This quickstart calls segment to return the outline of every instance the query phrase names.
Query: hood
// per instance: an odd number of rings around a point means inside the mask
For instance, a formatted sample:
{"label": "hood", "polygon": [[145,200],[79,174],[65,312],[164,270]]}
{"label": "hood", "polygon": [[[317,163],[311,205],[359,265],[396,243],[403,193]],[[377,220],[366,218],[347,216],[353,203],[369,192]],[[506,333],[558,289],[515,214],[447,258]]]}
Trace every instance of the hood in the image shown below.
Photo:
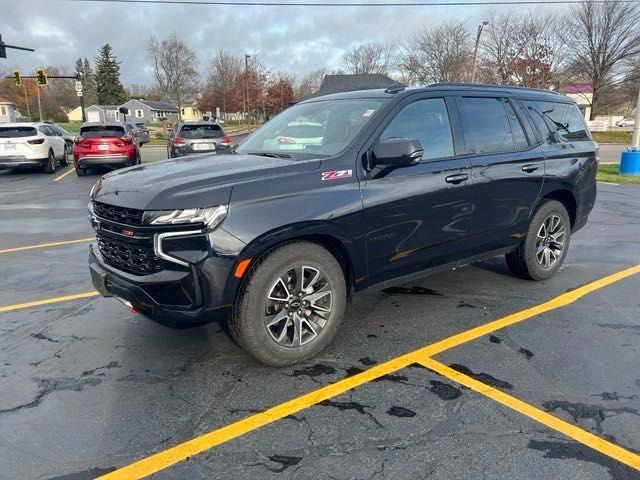
{"label": "hood", "polygon": [[301,161],[239,154],[219,155],[204,154],[160,161],[117,170],[102,177],[97,183],[93,192],[93,198],[98,201],[119,206],[144,210],[166,210],[214,206],[229,203],[232,187],[240,183],[264,179],[268,177],[279,177],[312,170],[318,167],[319,160]]}

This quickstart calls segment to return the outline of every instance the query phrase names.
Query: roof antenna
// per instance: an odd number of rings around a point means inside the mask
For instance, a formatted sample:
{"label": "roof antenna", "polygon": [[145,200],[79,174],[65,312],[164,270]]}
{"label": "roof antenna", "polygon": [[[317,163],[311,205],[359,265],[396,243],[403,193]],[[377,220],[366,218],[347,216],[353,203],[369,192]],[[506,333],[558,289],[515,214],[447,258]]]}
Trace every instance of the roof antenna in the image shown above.
{"label": "roof antenna", "polygon": [[396,94],[404,90],[407,87],[399,83],[395,84],[390,86],[385,89],[384,92],[390,94]]}

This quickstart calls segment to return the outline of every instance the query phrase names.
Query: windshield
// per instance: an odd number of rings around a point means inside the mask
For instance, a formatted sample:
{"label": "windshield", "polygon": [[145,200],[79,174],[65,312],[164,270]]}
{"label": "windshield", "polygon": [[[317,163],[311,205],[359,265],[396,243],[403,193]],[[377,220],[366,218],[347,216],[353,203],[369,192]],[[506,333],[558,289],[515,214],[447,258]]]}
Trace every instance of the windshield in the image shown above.
{"label": "windshield", "polygon": [[112,137],[121,137],[125,135],[125,131],[123,127],[117,126],[88,126],[86,127],[82,127],[80,131],[80,135],[85,138]]}
{"label": "windshield", "polygon": [[349,146],[356,136],[387,100],[378,97],[377,99],[361,99],[327,100],[296,105],[286,110],[265,124],[245,140],[237,149],[237,153],[274,153],[299,155],[304,154],[315,156],[331,156],[337,154]]}
{"label": "windshield", "polygon": [[186,139],[200,139],[217,138],[223,136],[221,128],[217,125],[212,125],[202,124],[200,125],[185,125],[181,128],[179,136]]}

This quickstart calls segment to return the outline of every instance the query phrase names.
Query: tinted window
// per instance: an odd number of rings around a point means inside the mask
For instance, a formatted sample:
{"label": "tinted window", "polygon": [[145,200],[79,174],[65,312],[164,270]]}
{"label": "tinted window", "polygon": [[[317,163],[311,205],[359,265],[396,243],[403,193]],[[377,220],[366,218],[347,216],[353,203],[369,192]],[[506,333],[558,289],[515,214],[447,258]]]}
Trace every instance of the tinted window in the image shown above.
{"label": "tinted window", "polygon": [[48,136],[56,136],[56,134],[52,129],[47,126],[42,126],[38,128],[41,132]]}
{"label": "tinted window", "polygon": [[536,102],[530,101],[523,102],[528,114],[530,119],[532,120],[539,135],[540,135],[539,140],[543,140],[548,139],[549,135],[551,132],[550,128],[547,124],[542,113],[540,111],[536,105]]}
{"label": "tinted window", "polygon": [[0,138],[11,138],[28,137],[37,135],[36,129],[32,127],[0,127]]}
{"label": "tinted window", "polygon": [[185,125],[181,128],[179,136],[188,139],[196,139],[217,138],[223,136],[221,128],[217,125],[212,125],[202,124],[200,125]]}
{"label": "tinted window", "polygon": [[522,150],[528,148],[529,144],[523,128],[521,123],[516,114],[511,104],[505,101],[505,106],[509,120],[516,150]]}
{"label": "tinted window", "polygon": [[414,138],[420,141],[424,149],[423,159],[430,159],[454,156],[454,147],[448,114],[444,100],[439,98],[416,101],[404,107],[386,128],[380,139],[393,138]]}
{"label": "tinted window", "polygon": [[121,137],[125,135],[125,131],[123,127],[119,126],[87,126],[80,129],[80,135],[85,138],[112,137]]}
{"label": "tinted window", "polygon": [[580,111],[576,105],[552,102],[538,102],[528,101],[526,103],[530,111],[542,119],[551,131],[555,131],[561,138],[568,141],[583,140],[591,140],[584,119]]}
{"label": "tinted window", "polygon": [[462,121],[467,149],[469,153],[487,154],[514,151],[514,142],[503,101],[496,98],[475,98],[467,97],[462,99]]}

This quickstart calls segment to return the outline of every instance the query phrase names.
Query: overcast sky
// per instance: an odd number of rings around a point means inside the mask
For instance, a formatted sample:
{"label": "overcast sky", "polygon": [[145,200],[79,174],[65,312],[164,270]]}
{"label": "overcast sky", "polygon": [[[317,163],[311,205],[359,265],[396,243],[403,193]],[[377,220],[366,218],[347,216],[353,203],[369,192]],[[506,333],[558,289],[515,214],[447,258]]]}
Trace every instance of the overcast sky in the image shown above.
{"label": "overcast sky", "polygon": [[[475,25],[491,12],[487,7],[341,7],[269,7],[79,3],[67,0],[0,0],[0,33],[6,43],[36,48],[36,53],[8,50],[8,60],[0,59],[0,66],[20,68],[24,75],[40,66],[59,65],[72,69],[77,57],[94,58],[100,45],[110,43],[121,62],[121,79],[125,86],[134,83],[153,84],[153,77],[146,49],[151,34],[162,38],[174,31],[196,51],[202,66],[219,47],[239,54],[259,52],[269,71],[289,71],[299,78],[313,70],[324,66],[330,69],[338,67],[341,53],[351,46],[371,42],[387,42],[396,41],[421,27],[446,19],[461,19]],[[526,7],[492,7],[499,12],[509,8]]]}

